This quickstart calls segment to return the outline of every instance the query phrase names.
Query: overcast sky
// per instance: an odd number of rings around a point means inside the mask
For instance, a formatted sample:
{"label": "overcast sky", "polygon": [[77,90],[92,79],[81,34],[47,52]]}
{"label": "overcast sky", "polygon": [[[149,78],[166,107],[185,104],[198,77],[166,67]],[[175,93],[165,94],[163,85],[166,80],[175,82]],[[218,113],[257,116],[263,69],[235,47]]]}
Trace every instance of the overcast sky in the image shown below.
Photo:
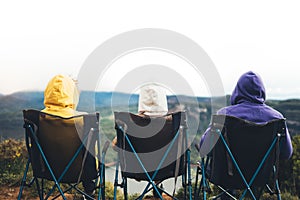
{"label": "overcast sky", "polygon": [[[107,40],[121,33],[137,29],[148,28],[155,28],[171,30],[184,35],[194,41],[201,46],[211,59],[219,72],[226,93],[230,94],[234,87],[239,76],[246,71],[252,70],[260,74],[265,84],[267,91],[267,98],[274,99],[300,98],[300,80],[299,76],[300,58],[300,18],[299,5],[298,1],[188,1],[160,0],[144,1],[136,0],[134,1],[107,1],[103,3],[96,1],[82,1],[81,3],[72,1],[53,1],[45,3],[41,1],[1,1],[0,6],[0,93],[7,94],[24,90],[43,90],[50,78],[56,74],[65,74],[76,78],[81,67],[88,56],[100,45]],[[140,60],[138,64],[133,62],[132,66],[143,65]],[[163,58],[161,62],[168,63],[167,58]],[[154,64],[160,64],[159,60],[155,60]],[[134,57],[126,60],[135,61]],[[203,90],[203,97],[208,94]],[[105,89],[111,90],[108,84]],[[196,94],[201,96],[201,90]],[[152,61],[145,61],[146,65]]]}

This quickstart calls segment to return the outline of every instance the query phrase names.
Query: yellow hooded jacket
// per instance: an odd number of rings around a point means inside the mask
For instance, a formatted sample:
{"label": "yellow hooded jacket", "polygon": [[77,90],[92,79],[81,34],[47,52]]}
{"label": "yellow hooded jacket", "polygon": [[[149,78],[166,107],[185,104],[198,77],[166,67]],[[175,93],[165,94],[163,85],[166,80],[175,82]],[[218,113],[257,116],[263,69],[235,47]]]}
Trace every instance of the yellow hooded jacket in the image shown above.
{"label": "yellow hooded jacket", "polygon": [[[69,77],[61,75],[55,75],[49,82],[44,92],[44,103],[45,107],[42,112],[62,117],[67,118],[79,115],[86,114],[86,112],[81,112],[75,111],[79,101],[79,92],[75,82]],[[83,131],[83,117],[79,117],[75,119],[70,119],[70,123],[75,123],[78,133],[81,135]],[[96,169],[98,169],[98,162],[96,162]],[[95,149],[97,156],[98,152],[97,149]]]}
{"label": "yellow hooded jacket", "polygon": [[76,83],[69,77],[61,75],[57,75],[51,79],[48,84],[44,92],[44,103],[45,107],[46,108],[41,111],[47,113],[54,115],[60,116],[66,118],[81,114],[83,114],[78,112],[77,113],[76,109],[79,99],[79,92],[77,88]]}

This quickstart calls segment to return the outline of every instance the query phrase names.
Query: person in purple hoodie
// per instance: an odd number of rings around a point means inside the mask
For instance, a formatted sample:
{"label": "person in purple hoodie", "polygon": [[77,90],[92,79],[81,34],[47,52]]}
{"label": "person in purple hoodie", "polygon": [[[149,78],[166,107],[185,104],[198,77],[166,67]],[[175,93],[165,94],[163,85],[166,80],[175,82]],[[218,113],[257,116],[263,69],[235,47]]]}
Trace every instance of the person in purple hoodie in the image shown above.
{"label": "person in purple hoodie", "polygon": [[[221,115],[227,115],[236,117],[256,123],[261,124],[268,122],[275,119],[280,119],[284,118],[282,114],[276,110],[265,104],[266,94],[263,82],[259,75],[251,71],[245,73],[240,77],[234,90],[231,97],[231,105],[227,107],[222,108],[216,112]],[[280,159],[288,159],[291,157],[293,150],[290,135],[286,126],[286,131],[285,138],[281,139],[280,150]],[[200,156],[202,157],[208,154],[211,150],[216,141],[212,142],[211,138],[209,138],[211,128],[210,125],[202,136],[200,142]],[[227,198],[222,197],[223,200]],[[204,142],[209,141],[211,142]]]}
{"label": "person in purple hoodie", "polygon": [[[265,104],[266,94],[263,82],[259,75],[251,71],[245,73],[240,77],[234,90],[231,97],[231,105],[223,108],[217,111],[217,114],[227,115],[236,117],[250,121],[255,123],[262,124],[275,119],[280,119],[284,118],[282,114],[278,111]],[[280,159],[288,159],[291,157],[293,150],[290,135],[286,126],[286,133],[285,138],[282,139],[280,149]],[[210,131],[210,126],[203,135],[200,142],[200,155],[206,155],[213,148],[203,144],[206,138]]]}

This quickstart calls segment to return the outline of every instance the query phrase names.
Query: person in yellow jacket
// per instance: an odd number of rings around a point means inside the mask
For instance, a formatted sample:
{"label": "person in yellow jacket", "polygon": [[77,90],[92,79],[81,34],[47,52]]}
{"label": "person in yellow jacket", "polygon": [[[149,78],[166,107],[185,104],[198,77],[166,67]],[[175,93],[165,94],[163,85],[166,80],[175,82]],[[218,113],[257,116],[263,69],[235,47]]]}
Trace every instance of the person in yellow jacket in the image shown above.
{"label": "person in yellow jacket", "polygon": [[79,101],[79,92],[75,82],[73,79],[67,76],[59,75],[55,75],[49,82],[44,92],[44,102],[45,108],[41,111],[43,112],[63,117],[66,117],[64,118],[75,116],[83,113],[81,112],[75,111]]}
{"label": "person in yellow jacket", "polygon": [[[79,91],[77,87],[76,82],[71,78],[67,76],[61,75],[55,75],[49,82],[44,92],[44,105],[45,107],[42,112],[62,117],[66,118],[71,117],[86,113],[84,112],[80,112],[76,111],[77,106],[79,101]],[[95,184],[92,179],[84,179],[83,182],[83,186],[85,191],[88,195],[93,196],[94,194]],[[85,165],[94,164],[91,160],[92,160],[91,155],[88,154]],[[83,118],[81,118],[79,123],[83,123]],[[82,173],[88,173],[87,171]]]}

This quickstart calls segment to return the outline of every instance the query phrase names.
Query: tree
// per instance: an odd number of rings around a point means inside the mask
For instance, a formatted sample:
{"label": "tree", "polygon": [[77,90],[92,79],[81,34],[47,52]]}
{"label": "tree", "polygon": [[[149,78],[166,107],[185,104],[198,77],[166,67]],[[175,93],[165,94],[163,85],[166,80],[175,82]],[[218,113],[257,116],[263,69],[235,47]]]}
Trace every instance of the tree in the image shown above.
{"label": "tree", "polygon": [[297,135],[292,138],[293,150],[293,154],[291,159],[287,160],[280,161],[279,174],[280,187],[282,191],[287,192],[300,196],[300,135]]}

